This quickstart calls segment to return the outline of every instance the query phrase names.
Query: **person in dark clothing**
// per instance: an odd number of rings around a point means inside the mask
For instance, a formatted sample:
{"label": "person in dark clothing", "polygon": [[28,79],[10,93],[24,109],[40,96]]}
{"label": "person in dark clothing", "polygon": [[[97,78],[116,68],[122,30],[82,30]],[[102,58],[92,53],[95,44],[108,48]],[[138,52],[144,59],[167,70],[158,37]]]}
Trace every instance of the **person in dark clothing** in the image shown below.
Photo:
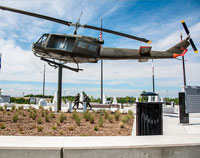
{"label": "person in dark clothing", "polygon": [[77,107],[77,109],[78,109],[80,101],[80,96],[79,92],[75,98],[74,103],[74,104],[73,108]]}
{"label": "person in dark clothing", "polygon": [[88,106],[91,110],[92,108],[92,106],[90,104],[90,98],[84,93],[83,92],[84,98],[83,102],[87,103],[86,104],[86,109]]}

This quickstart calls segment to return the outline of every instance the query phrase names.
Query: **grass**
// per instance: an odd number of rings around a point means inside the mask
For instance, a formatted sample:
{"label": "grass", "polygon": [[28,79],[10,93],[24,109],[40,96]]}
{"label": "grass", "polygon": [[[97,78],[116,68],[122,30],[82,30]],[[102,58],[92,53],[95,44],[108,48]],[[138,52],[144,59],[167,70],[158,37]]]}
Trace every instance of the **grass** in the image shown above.
{"label": "grass", "polygon": [[41,118],[38,118],[37,123],[38,124],[42,124],[43,123]]}
{"label": "grass", "polygon": [[117,110],[114,115],[116,121],[119,121],[120,115],[120,114],[119,110]]}
{"label": "grass", "polygon": [[90,121],[91,115],[92,114],[88,111],[85,111],[83,114],[83,116],[86,121]]}
{"label": "grass", "polygon": [[120,122],[119,124],[120,128],[125,128],[125,126],[123,122]]}
{"label": "grass", "polygon": [[6,129],[6,126],[2,123],[0,123],[0,129]]}
{"label": "grass", "polygon": [[68,127],[69,131],[72,131],[76,128],[72,125]]}
{"label": "grass", "polygon": [[18,113],[15,113],[12,118],[12,120],[15,124],[18,120]]}
{"label": "grass", "polygon": [[44,128],[42,126],[38,126],[37,128],[38,132],[42,132]]}
{"label": "grass", "polygon": [[62,123],[66,120],[66,115],[63,113],[61,113],[58,118],[59,122]]}
{"label": "grass", "polygon": [[101,115],[98,121],[98,123],[99,127],[103,127],[104,121],[103,117]]}
{"label": "grass", "polygon": [[95,124],[94,131],[99,131],[99,127],[100,126],[96,125]]}

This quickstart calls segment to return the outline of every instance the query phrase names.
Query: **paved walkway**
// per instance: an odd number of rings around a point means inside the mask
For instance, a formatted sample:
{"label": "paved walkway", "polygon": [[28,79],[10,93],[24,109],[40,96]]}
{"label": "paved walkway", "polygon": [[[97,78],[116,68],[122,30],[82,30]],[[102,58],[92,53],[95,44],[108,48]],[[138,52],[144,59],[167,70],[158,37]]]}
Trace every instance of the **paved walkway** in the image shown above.
{"label": "paved walkway", "polygon": [[[200,113],[190,113],[189,116],[189,124],[180,124],[179,121],[179,114],[177,113],[163,113],[163,135],[169,136],[178,135],[185,135],[196,134],[200,134]],[[136,136],[136,118],[134,121],[133,127],[132,136]],[[134,114],[135,118],[137,117]]]}

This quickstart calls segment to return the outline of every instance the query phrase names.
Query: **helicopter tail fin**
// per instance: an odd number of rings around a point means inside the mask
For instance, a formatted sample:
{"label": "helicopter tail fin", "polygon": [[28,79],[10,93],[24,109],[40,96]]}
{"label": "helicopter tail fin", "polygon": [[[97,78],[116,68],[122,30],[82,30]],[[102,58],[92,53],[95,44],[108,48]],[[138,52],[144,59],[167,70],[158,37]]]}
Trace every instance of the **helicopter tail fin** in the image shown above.
{"label": "helicopter tail fin", "polygon": [[186,39],[180,42],[174,46],[168,49],[167,52],[172,53],[173,53],[173,57],[175,58],[179,56],[184,56],[186,54],[187,50],[187,47],[191,44],[188,42],[188,38],[186,38]]}

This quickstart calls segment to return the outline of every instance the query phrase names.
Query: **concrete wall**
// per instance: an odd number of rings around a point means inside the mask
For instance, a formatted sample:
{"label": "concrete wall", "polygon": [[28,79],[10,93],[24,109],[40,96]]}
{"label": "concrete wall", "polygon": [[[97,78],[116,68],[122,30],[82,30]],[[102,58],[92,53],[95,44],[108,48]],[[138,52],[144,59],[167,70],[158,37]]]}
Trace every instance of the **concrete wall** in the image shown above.
{"label": "concrete wall", "polygon": [[156,136],[120,137],[42,137],[6,136],[0,136],[0,158],[136,158],[200,158],[200,135],[182,135],[180,136]]}

